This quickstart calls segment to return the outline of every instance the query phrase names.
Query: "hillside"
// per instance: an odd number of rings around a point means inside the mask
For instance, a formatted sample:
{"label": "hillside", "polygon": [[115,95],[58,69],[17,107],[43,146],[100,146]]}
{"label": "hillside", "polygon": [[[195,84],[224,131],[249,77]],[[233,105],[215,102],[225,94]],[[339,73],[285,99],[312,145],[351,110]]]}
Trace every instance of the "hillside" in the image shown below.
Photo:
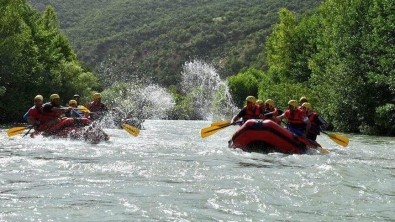
{"label": "hillside", "polygon": [[[251,66],[265,69],[264,50],[264,43],[272,25],[278,21],[278,10],[283,7],[299,13],[303,13],[317,6],[322,1],[316,0],[288,0],[284,1],[270,0],[219,0],[215,1],[201,0],[176,0],[170,1],[138,0],[98,0],[94,1],[84,0],[36,0],[30,2],[34,7],[42,9],[49,4],[55,7],[61,27],[77,51],[79,59],[95,69],[105,79],[110,75],[124,79],[131,75],[143,76],[161,84],[165,86],[173,85],[179,81],[180,71],[184,62],[197,58],[213,63],[218,69],[223,77],[233,75]],[[102,70],[111,70],[109,73]]]}

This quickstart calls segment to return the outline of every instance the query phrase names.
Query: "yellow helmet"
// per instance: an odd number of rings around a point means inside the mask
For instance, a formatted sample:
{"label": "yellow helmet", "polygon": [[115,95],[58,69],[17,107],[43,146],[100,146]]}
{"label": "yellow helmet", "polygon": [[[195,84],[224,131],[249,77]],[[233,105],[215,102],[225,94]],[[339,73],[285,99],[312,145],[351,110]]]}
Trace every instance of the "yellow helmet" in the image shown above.
{"label": "yellow helmet", "polygon": [[306,102],[305,101],[302,105],[302,107],[305,107],[307,111],[308,111],[312,110],[312,107],[310,103]]}
{"label": "yellow helmet", "polygon": [[271,99],[267,99],[265,102],[265,104],[269,105],[269,107],[274,107],[274,101]]}
{"label": "yellow helmet", "polygon": [[43,96],[41,95],[37,95],[34,97],[34,101],[37,100],[43,101]]}
{"label": "yellow helmet", "polygon": [[256,98],[253,96],[248,96],[246,99],[247,102],[251,102],[255,104],[256,102]]}
{"label": "yellow helmet", "polygon": [[101,98],[101,94],[99,93],[94,93],[92,99],[93,97],[93,100]]}
{"label": "yellow helmet", "polygon": [[69,106],[70,105],[74,104],[77,105],[77,101],[75,100],[70,100],[69,102]]}
{"label": "yellow helmet", "polygon": [[303,104],[304,102],[308,102],[308,99],[304,96],[302,96],[299,101],[299,104]]}
{"label": "yellow helmet", "polygon": [[53,101],[55,99],[60,99],[60,96],[57,94],[54,94],[50,95],[50,101]]}
{"label": "yellow helmet", "polygon": [[290,100],[288,103],[288,105],[290,105],[294,107],[295,108],[299,107],[298,106],[298,104],[296,100]]}
{"label": "yellow helmet", "polygon": [[258,99],[257,101],[256,99],[256,104],[258,105],[262,105],[263,103],[263,101]]}

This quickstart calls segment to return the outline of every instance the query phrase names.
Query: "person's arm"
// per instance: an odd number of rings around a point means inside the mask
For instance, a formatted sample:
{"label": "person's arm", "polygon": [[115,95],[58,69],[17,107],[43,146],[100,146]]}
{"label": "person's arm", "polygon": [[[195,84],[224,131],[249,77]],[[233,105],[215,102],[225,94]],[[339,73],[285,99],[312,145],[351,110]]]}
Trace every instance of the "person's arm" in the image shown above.
{"label": "person's arm", "polygon": [[29,113],[30,109],[23,115],[23,119],[28,122],[29,117]]}
{"label": "person's arm", "polygon": [[232,118],[231,123],[232,124],[233,124],[245,115],[246,111],[246,108],[243,108],[237,115]]}
{"label": "person's arm", "polygon": [[233,117],[231,121],[231,124],[233,124],[241,118],[237,115]]}
{"label": "person's arm", "polygon": [[328,127],[328,123],[320,116],[318,114],[318,118],[317,118],[319,122],[319,127],[323,130],[324,130]]}
{"label": "person's arm", "polygon": [[32,125],[38,125],[38,121],[36,121],[36,119],[34,117],[30,116],[28,116],[27,122]]}
{"label": "person's arm", "polygon": [[276,117],[277,121],[279,122],[283,121],[281,120],[285,118],[285,112],[279,116]]}

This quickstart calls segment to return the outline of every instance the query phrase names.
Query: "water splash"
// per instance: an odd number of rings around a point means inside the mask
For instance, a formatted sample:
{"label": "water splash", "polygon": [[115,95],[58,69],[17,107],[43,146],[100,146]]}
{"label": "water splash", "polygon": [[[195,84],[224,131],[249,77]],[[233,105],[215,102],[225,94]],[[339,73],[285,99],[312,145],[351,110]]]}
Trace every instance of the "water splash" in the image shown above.
{"label": "water splash", "polygon": [[192,101],[196,116],[204,120],[227,119],[231,118],[233,114],[237,112],[237,108],[234,104],[227,85],[220,77],[215,68],[211,65],[199,60],[195,60],[190,62],[186,62],[183,67],[182,76],[181,89],[184,94],[192,98]]}
{"label": "water splash", "polygon": [[175,103],[171,95],[163,88],[155,84],[148,84],[148,85],[137,83],[114,83],[112,87],[106,90],[102,93],[108,107],[111,107],[110,111],[102,120],[103,125],[110,127],[119,127],[122,120],[129,119],[142,122],[146,119],[167,119],[167,114],[173,107]]}
{"label": "water splash", "polygon": [[[164,88],[143,78],[139,78],[135,75],[124,72],[120,72],[116,64],[108,63],[107,66],[103,66],[99,73],[103,82],[107,89],[102,94],[103,100],[111,109],[108,115],[103,118],[102,122],[104,127],[119,127],[121,120],[131,118],[144,121],[146,119],[167,119],[171,117],[177,118],[177,113],[174,113],[175,101],[171,94]],[[199,60],[194,60],[183,65],[182,80],[180,84],[180,88],[183,95],[188,98],[188,101],[192,101],[193,113],[189,116],[194,119],[209,120],[229,119],[238,111],[230,95],[227,85],[220,77],[215,68],[211,65]]]}

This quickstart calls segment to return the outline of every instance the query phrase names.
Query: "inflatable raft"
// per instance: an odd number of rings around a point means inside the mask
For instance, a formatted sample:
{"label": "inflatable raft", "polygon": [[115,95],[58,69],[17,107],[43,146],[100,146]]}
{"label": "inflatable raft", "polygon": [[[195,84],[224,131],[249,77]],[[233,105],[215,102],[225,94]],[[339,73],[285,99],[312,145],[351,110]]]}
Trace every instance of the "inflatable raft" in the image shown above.
{"label": "inflatable raft", "polygon": [[95,144],[96,144],[102,141],[106,141],[109,140],[109,136],[99,127],[98,127],[90,125],[88,126],[69,126],[62,129],[54,133],[37,132],[37,131],[31,134],[31,137],[34,137],[41,134],[41,135],[45,137],[58,138],[68,138],[74,140],[80,140]]}
{"label": "inflatable raft", "polygon": [[234,134],[229,142],[229,148],[240,148],[245,151],[266,153],[273,152],[279,152],[287,154],[302,154],[306,153],[310,149],[314,148],[318,148],[321,146],[314,141],[311,141],[305,138],[295,135],[280,125],[270,120],[262,120],[252,119],[245,122]]}

